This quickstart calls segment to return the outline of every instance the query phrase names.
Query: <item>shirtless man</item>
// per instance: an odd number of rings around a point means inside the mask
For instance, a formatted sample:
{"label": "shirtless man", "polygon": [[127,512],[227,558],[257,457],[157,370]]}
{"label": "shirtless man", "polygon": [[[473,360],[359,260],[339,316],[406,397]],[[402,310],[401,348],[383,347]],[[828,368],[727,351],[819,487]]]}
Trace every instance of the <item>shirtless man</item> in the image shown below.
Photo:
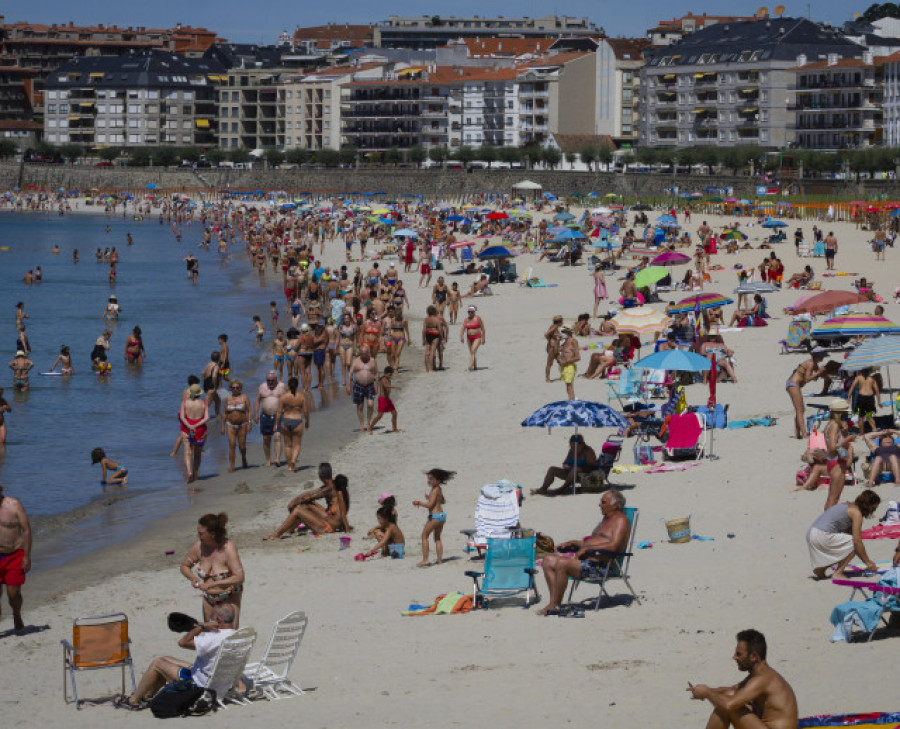
{"label": "shirtless man", "polygon": [[824,239],[826,263],[826,270],[834,270],[834,259],[838,250],[838,242],[833,232],[829,231],[828,235]]}
{"label": "shirtless man", "polygon": [[34,364],[26,355],[24,351],[20,349],[16,353],[15,357],[9,362],[9,368],[13,370],[14,380],[14,389],[18,391],[27,391],[29,388],[29,381],[28,376],[29,370],[33,368]]}
{"label": "shirtless man", "polygon": [[286,385],[278,380],[276,372],[272,370],[266,374],[266,381],[259,386],[254,402],[253,411],[254,422],[259,423],[261,433],[263,437],[263,446],[266,459],[265,466],[272,466],[271,447],[273,436],[275,440],[275,453],[274,466],[279,466],[281,462],[282,444],[280,429],[275,430],[276,418],[280,398],[287,390]]}
{"label": "shirtless man", "polygon": [[597,559],[588,559],[587,553],[593,550],[605,550],[611,552],[622,552],[626,548],[631,530],[630,522],[624,512],[625,498],[619,491],[612,489],[603,494],[599,504],[603,518],[589,537],[582,540],[574,540],[557,545],[558,552],[571,552],[572,556],[551,554],[544,558],[542,566],[549,593],[549,601],[546,607],[539,611],[540,615],[557,615],[570,577],[579,578],[595,578],[601,575],[603,563]]}
{"label": "shirtless man", "polygon": [[0,485],[0,592],[6,584],[8,602],[12,610],[15,630],[20,632],[25,627],[21,614],[22,601],[21,587],[25,582],[25,576],[31,567],[32,534],[27,514],[18,499],[4,495]]}
{"label": "shirtless man", "polygon": [[373,416],[376,391],[375,383],[378,373],[375,359],[371,357],[370,348],[366,345],[361,345],[359,356],[354,359],[350,367],[350,378],[345,387],[347,394],[351,394],[351,382],[352,384],[352,399],[357,408],[361,431],[366,431]]}
{"label": "shirtless man", "polygon": [[623,298],[623,308],[629,308],[638,306],[637,289],[634,283],[634,272],[629,272],[620,289],[620,292]]}
{"label": "shirtless man", "polygon": [[574,383],[576,373],[577,363],[580,359],[580,349],[578,345],[578,340],[574,337],[571,327],[563,326],[560,330],[560,348],[557,356],[560,372],[560,379],[565,383],[568,400],[575,400]]}
{"label": "shirtless man", "polygon": [[707,729],[725,729],[730,726],[740,729],[794,729],[798,723],[798,711],[796,697],[790,684],[766,663],[766,643],[764,635],[752,628],[737,633],[737,645],[733,657],[739,670],[748,672],[747,678],[732,687],[712,688],[706,685],[688,684],[688,690],[694,700],[707,700],[715,706],[707,724]]}

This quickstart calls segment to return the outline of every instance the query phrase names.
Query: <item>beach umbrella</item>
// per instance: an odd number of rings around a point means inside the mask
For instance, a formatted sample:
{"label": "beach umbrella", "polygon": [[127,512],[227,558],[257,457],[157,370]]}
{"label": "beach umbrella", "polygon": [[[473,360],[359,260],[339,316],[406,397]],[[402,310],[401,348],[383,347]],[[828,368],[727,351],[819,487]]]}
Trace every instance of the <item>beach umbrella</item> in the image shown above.
{"label": "beach umbrella", "polygon": [[655,223],[662,225],[677,224],[677,220],[673,216],[666,214],[657,217]]}
{"label": "beach umbrella", "polygon": [[788,227],[788,224],[783,221],[775,220],[770,218],[763,223],[761,227],[774,229],[779,228]]}
{"label": "beach umbrella", "polygon": [[642,269],[635,274],[634,281],[634,285],[640,289],[654,284],[658,281],[671,274],[666,268],[659,266],[651,266]]}
{"label": "beach umbrella", "polygon": [[694,295],[680,301],[676,306],[669,309],[669,314],[693,311],[698,308],[702,310],[710,308],[718,307],[734,303],[732,299],[717,293],[709,292]]}
{"label": "beach umbrella", "polygon": [[749,282],[739,285],[734,291],[734,293],[741,294],[769,293],[778,290],[776,286],[767,282]]}
{"label": "beach umbrella", "polygon": [[452,250],[456,250],[461,248],[470,247],[474,246],[476,244],[472,242],[461,241],[450,245],[449,248]]}
{"label": "beach umbrella", "polygon": [[882,366],[893,363],[900,362],[900,336],[883,336],[866,340],[854,349],[842,364],[842,368],[851,371],[855,371],[870,367]]}
{"label": "beach umbrella", "polygon": [[672,319],[664,313],[656,310],[649,306],[640,306],[618,311],[613,319],[617,332],[636,335],[640,339],[652,334],[662,333],[671,323]]}
{"label": "beach umbrella", "polygon": [[835,317],[828,319],[810,333],[810,337],[814,339],[821,339],[833,337],[860,336],[876,336],[884,334],[900,334],[900,327],[884,317],[862,314],[864,315],[850,315]]}
{"label": "beach umbrella", "polygon": [[405,237],[416,238],[418,237],[418,233],[408,228],[404,228],[393,232],[393,237]]}
{"label": "beach umbrella", "polygon": [[486,219],[491,220],[504,220],[509,218],[508,214],[502,211],[493,211],[486,216]]}
{"label": "beach umbrella", "polygon": [[722,240],[732,240],[747,241],[747,236],[743,233],[736,229],[729,229],[724,231],[721,237]]}
{"label": "beach umbrella", "polygon": [[855,305],[869,300],[868,294],[863,295],[856,292],[832,290],[828,290],[817,294],[801,297],[792,308],[793,314],[802,313],[817,314],[831,311],[841,306]]}
{"label": "beach umbrella", "polygon": [[487,248],[478,254],[478,257],[483,260],[497,259],[514,257],[516,254],[507,247],[500,245],[495,245]]}
{"label": "beach umbrella", "polygon": [[146,189],[156,189],[157,187],[157,185],[153,183],[150,183],[146,185]]}
{"label": "beach umbrella", "polygon": [[553,218],[554,221],[563,222],[569,221],[575,219],[575,215],[571,213],[565,212],[561,212],[556,214]]}
{"label": "beach umbrella", "polygon": [[[609,406],[598,402],[575,399],[553,402],[541,407],[520,423],[524,427],[548,427],[548,432],[552,432],[552,427],[574,427],[577,434],[578,427],[601,427],[624,428],[628,427],[628,422],[626,418]],[[573,490],[573,495],[577,487],[577,463],[574,467]]]}
{"label": "beach umbrella", "polygon": [[690,263],[692,259],[688,256],[674,251],[667,251],[654,258],[651,262],[652,265],[657,266],[665,265],[667,266],[680,265]]}
{"label": "beach umbrella", "polygon": [[671,371],[700,372],[710,369],[710,363],[707,358],[695,353],[683,350],[676,349],[674,350],[662,350],[647,356],[632,364],[632,367],[639,368]]}
{"label": "beach umbrella", "polygon": [[590,213],[592,216],[603,215],[608,215],[613,212],[611,208],[605,206],[601,206],[591,210]]}
{"label": "beach umbrella", "polygon": [[553,237],[554,242],[555,241],[582,240],[588,238],[585,234],[578,230],[564,229]]}

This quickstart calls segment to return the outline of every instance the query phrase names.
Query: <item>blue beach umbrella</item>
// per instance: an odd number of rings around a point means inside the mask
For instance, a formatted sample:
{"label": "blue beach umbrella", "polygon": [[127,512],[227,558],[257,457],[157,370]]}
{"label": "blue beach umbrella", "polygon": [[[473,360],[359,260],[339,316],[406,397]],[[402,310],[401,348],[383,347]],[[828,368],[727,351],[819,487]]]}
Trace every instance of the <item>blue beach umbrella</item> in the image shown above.
{"label": "blue beach umbrella", "polygon": [[710,367],[710,359],[691,352],[680,350],[663,350],[647,356],[636,362],[631,367],[646,369],[674,371],[697,372],[709,371]]}
{"label": "blue beach umbrella", "polygon": [[587,236],[579,230],[564,229],[552,237],[554,242],[555,241],[581,240],[586,238]]}
{"label": "blue beach umbrella", "polygon": [[516,254],[507,247],[500,245],[487,247],[485,250],[478,254],[478,257],[483,260],[497,259],[514,257]]}
{"label": "blue beach umbrella", "polygon": [[763,223],[761,227],[774,229],[788,227],[788,224],[784,222],[779,220],[775,220],[770,218]]}
{"label": "blue beach umbrella", "polygon": [[455,222],[459,222],[464,220],[464,217],[459,215],[451,215],[446,218],[445,221],[450,223]]}
{"label": "blue beach umbrella", "polygon": [[418,237],[418,233],[408,228],[404,228],[396,231],[392,234],[395,237],[405,237],[416,238]]}

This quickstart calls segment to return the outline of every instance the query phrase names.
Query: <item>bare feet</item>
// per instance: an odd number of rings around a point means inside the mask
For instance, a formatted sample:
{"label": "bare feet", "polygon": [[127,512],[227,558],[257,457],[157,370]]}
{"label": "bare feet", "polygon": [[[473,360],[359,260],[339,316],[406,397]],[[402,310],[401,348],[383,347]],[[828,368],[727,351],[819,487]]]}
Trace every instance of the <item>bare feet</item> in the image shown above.
{"label": "bare feet", "polygon": [[429,567],[432,565],[427,561],[423,560],[416,564],[416,567],[425,568],[425,567]]}
{"label": "bare feet", "polygon": [[21,631],[25,629],[25,624],[20,614],[13,614],[14,624],[14,629],[17,631]]}
{"label": "bare feet", "polygon": [[281,535],[279,535],[275,533],[272,534],[263,539],[263,541],[276,541],[281,539]]}

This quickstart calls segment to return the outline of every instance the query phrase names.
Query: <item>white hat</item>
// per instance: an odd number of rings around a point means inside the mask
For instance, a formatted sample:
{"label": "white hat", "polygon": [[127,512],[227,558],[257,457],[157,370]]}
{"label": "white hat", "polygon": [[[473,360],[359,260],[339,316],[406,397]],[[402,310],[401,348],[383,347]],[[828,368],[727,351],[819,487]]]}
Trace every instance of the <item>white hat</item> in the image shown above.
{"label": "white hat", "polygon": [[310,328],[309,324],[305,323],[303,323],[300,328],[301,333],[302,332],[309,332]]}

